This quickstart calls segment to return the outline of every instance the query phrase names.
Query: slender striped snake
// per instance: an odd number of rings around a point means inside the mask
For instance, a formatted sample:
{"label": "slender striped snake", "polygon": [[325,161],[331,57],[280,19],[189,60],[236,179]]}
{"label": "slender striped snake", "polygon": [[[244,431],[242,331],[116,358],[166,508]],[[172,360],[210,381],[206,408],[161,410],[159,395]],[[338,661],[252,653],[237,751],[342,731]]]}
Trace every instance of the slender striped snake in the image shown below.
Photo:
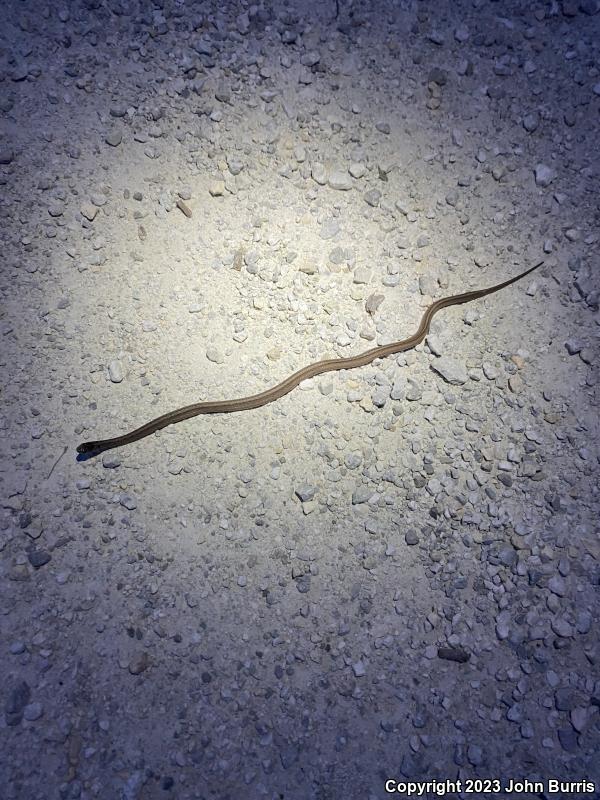
{"label": "slender striped snake", "polygon": [[113,438],[85,442],[77,445],[77,453],[95,455],[107,450],[135,442],[165,427],[202,414],[230,413],[254,409],[279,399],[291,391],[303,381],[329,371],[354,369],[369,364],[376,358],[382,358],[411,349],[423,341],[429,330],[431,321],[435,314],[442,309],[450,306],[462,304],[494,293],[520,280],[544,263],[540,261],[529,269],[501,283],[491,287],[442,298],[429,305],[424,312],[417,332],[412,336],[404,340],[376,347],[355,356],[323,360],[309,365],[295,372],[273,387],[257,394],[237,399],[202,402],[189,405],[162,415],[127,433]]}

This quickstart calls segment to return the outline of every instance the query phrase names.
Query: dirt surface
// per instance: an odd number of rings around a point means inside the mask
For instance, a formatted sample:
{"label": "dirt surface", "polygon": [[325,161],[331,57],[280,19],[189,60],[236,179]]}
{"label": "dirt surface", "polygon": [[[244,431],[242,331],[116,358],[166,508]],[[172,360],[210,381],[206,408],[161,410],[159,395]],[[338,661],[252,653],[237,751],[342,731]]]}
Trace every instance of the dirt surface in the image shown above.
{"label": "dirt surface", "polygon": [[[44,3],[7,1],[0,30],[1,438],[0,593],[1,733],[0,796],[7,799],[330,800],[397,797],[600,797],[598,302],[598,155],[600,94],[599,1],[237,3],[113,0]],[[240,414],[198,417],[96,458],[76,460],[77,443],[118,435],[190,402],[250,396],[321,358],[346,356],[414,334],[425,307],[437,298],[499,283],[544,258],[544,265],[529,277],[493,296],[439,313],[425,342],[406,354],[310,380],[275,404]]]}

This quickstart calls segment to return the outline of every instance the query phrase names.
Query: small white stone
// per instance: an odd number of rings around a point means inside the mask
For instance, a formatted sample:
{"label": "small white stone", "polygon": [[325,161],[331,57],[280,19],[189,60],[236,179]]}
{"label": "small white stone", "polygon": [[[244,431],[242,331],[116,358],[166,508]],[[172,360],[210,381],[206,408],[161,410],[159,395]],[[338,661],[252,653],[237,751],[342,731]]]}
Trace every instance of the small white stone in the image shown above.
{"label": "small white stone", "polygon": [[225,191],[225,182],[220,180],[212,181],[209,186],[209,192],[211,196],[215,197],[222,196]]}

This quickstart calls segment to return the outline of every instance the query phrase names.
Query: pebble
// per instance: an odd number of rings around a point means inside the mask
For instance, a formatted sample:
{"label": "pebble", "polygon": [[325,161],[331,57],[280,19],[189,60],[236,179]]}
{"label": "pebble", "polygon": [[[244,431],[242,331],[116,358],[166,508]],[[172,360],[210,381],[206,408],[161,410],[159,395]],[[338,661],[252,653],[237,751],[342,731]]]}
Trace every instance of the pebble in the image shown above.
{"label": "pebble", "polygon": [[206,359],[214,363],[223,364],[225,359],[219,348],[211,347],[206,350]]}
{"label": "pebble", "polygon": [[224,195],[226,186],[224,181],[220,180],[214,180],[210,182],[208,189],[209,193],[212,197],[220,197]]}
{"label": "pebble", "polygon": [[316,162],[311,165],[311,176],[314,181],[319,185],[325,185],[328,180],[327,172],[323,164]]}
{"label": "pebble", "polygon": [[44,550],[37,550],[29,553],[28,557],[31,564],[35,569],[38,569],[50,562],[52,557],[50,553]]}
{"label": "pebble", "polygon": [[327,181],[330,188],[341,191],[349,191],[353,186],[350,174],[337,170],[330,173]]}
{"label": "pebble", "polygon": [[406,545],[413,546],[419,543],[419,539],[418,535],[415,531],[411,529],[406,532],[405,537]]}
{"label": "pebble", "polygon": [[44,714],[44,710],[42,704],[37,702],[26,705],[23,711],[23,716],[25,720],[30,721],[35,721],[41,718]]}
{"label": "pebble", "polygon": [[[523,119],[523,126],[527,132],[532,133],[538,128],[539,124],[539,117],[537,113],[528,113]],[[536,168],[536,182],[538,182],[538,169],[544,165],[539,165]]]}
{"label": "pebble", "polygon": [[106,134],[105,138],[105,142],[112,147],[118,147],[122,142],[122,133],[117,130],[113,130]]}
{"label": "pebble", "polygon": [[26,681],[20,680],[9,684],[5,698],[4,712],[6,724],[11,727],[19,725],[23,717],[24,711],[28,704],[31,696],[31,690]]}
{"label": "pebble", "polygon": [[352,665],[353,672],[356,677],[363,677],[366,673],[366,668],[363,662],[359,660]]}
{"label": "pebble", "polygon": [[80,213],[89,221],[93,221],[98,213],[98,207],[91,203],[84,203],[80,209]]}
{"label": "pebble", "polygon": [[127,494],[122,494],[119,499],[120,505],[129,510],[135,510],[137,507],[137,503],[131,495]]}
{"label": "pebble", "polygon": [[145,651],[141,651],[132,657],[128,664],[128,670],[133,675],[139,675],[146,671],[150,665],[150,659],[148,653]]}
{"label": "pebble", "polygon": [[312,500],[315,496],[318,489],[314,486],[306,485],[295,489],[295,495],[299,498],[301,502],[306,502]]}
{"label": "pebble", "polygon": [[127,107],[123,102],[122,104],[118,104],[110,106],[109,112],[110,116],[114,118],[121,118],[126,116],[127,112]]}
{"label": "pebble", "polygon": [[377,207],[379,204],[382,196],[380,191],[373,189],[367,192],[364,196],[364,198],[367,204],[373,207]]}
{"label": "pebble", "polygon": [[551,625],[553,631],[559,636],[564,638],[568,638],[572,637],[573,633],[573,629],[571,625],[564,619],[559,617],[552,620]]}
{"label": "pebble", "polygon": [[358,179],[362,178],[366,173],[367,169],[365,164],[361,162],[351,162],[348,168],[348,171],[353,178]]}
{"label": "pebble", "polygon": [[108,366],[108,370],[109,378],[112,383],[119,383],[123,381],[124,375],[121,363],[116,359],[109,362]]}
{"label": "pebble", "polygon": [[578,746],[577,733],[570,728],[559,728],[557,731],[558,738],[561,745],[564,750],[569,753],[577,752]]}
{"label": "pebble", "polygon": [[554,181],[556,174],[553,169],[544,164],[541,163],[536,165],[535,170],[535,181],[537,186],[542,187],[547,187]]}
{"label": "pebble", "polygon": [[453,385],[461,385],[467,382],[468,376],[464,365],[451,357],[445,356],[438,359],[431,364],[433,370],[442,376],[445,381]]}
{"label": "pebble", "polygon": [[575,731],[582,733],[588,725],[588,709],[585,707],[577,707],[571,710],[570,715],[571,724],[572,724]]}

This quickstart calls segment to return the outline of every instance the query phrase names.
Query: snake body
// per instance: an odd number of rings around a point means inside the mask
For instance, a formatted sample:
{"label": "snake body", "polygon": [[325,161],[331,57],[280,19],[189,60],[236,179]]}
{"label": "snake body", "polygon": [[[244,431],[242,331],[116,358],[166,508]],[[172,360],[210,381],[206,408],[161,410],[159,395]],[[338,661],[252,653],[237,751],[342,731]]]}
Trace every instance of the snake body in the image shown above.
{"label": "snake body", "polygon": [[202,414],[232,413],[257,408],[283,397],[305,380],[330,371],[354,369],[369,364],[376,358],[382,358],[411,349],[423,341],[429,330],[431,321],[435,314],[442,309],[450,306],[463,304],[494,293],[520,280],[544,263],[540,261],[529,269],[497,285],[439,299],[428,306],[423,315],[417,332],[412,336],[404,340],[372,348],[361,354],[344,358],[337,358],[319,361],[300,369],[273,387],[253,395],[237,399],[202,402],[189,405],[162,415],[127,433],[117,437],[81,443],[77,447],[77,453],[95,455],[107,450],[135,442],[165,427]]}

